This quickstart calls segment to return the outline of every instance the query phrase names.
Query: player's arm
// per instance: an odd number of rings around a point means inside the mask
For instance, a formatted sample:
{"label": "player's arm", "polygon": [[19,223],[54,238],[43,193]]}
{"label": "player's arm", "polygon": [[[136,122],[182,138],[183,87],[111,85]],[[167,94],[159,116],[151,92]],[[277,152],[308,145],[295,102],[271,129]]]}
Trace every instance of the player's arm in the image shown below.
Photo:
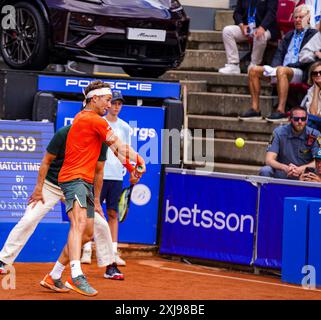
{"label": "player's arm", "polygon": [[[146,172],[146,168],[144,159],[127,144],[124,143],[116,134],[111,131],[110,131],[105,141],[111,149],[115,155],[122,163],[130,173],[134,172],[134,175],[139,176]],[[135,168],[130,164],[130,160],[136,163],[136,167]],[[137,168],[139,167],[141,168],[138,172]]]}
{"label": "player's arm", "polygon": [[266,164],[277,170],[281,170],[287,173],[288,173],[289,167],[288,165],[281,163],[277,161],[277,153],[269,151],[268,151],[266,155]]}
{"label": "player's arm", "polygon": [[105,219],[104,213],[102,207],[101,208],[100,197],[103,183],[104,169],[105,161],[97,161],[95,172],[94,185],[94,199],[95,211],[98,213]]}
{"label": "player's arm", "polygon": [[50,166],[52,162],[56,157],[56,155],[46,152],[43,158],[39,169],[37,181],[36,185],[33,192],[28,201],[28,204],[33,204],[32,208],[33,207],[34,207],[39,200],[43,203],[45,202],[42,194],[42,190],[45,178],[48,172]]}

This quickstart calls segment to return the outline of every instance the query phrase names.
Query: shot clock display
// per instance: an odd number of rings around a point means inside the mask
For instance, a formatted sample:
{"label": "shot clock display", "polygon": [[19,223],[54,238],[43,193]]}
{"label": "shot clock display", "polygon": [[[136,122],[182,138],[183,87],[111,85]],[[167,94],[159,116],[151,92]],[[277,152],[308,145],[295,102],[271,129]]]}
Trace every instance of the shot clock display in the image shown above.
{"label": "shot clock display", "polygon": [[[41,162],[47,146],[54,133],[54,127],[52,123],[25,121],[16,121],[4,120],[0,122],[0,218],[0,222],[17,222],[23,215],[27,206],[28,199],[32,193],[37,180],[38,173]],[[54,209],[43,221],[46,222],[61,222],[61,207],[59,203]]]}
{"label": "shot clock display", "polygon": [[34,136],[27,136],[19,135],[18,137],[18,133],[14,135],[10,135],[11,133],[6,134],[6,133],[1,132],[0,139],[0,151],[4,151],[13,152],[17,151],[20,152],[34,152],[36,149],[37,144],[36,140]]}

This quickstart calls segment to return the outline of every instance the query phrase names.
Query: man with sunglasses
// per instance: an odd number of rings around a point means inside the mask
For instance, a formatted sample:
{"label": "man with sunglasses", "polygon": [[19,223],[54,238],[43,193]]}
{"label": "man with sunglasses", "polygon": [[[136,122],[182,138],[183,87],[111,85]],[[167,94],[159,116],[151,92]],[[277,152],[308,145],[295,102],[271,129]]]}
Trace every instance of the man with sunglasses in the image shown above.
{"label": "man with sunglasses", "polygon": [[316,154],[319,147],[319,142],[320,132],[307,126],[307,112],[305,108],[300,106],[298,106],[291,109],[290,116],[290,124],[280,126],[274,129],[270,142],[267,149],[266,160],[266,165],[260,171],[259,175],[262,176],[286,179],[292,179],[297,180],[304,171],[306,167],[314,167],[313,156]]}

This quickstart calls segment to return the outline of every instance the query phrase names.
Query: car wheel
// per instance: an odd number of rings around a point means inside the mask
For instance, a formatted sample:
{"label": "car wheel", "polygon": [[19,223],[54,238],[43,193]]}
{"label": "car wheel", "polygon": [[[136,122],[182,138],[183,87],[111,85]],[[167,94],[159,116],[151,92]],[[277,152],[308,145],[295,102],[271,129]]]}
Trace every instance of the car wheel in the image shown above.
{"label": "car wheel", "polygon": [[48,49],[48,27],[46,21],[38,10],[30,4],[26,2],[20,2],[15,5],[16,11],[16,23],[15,28],[1,29],[0,41],[0,48],[4,61],[11,67],[15,69],[27,69],[42,70],[49,64]]}
{"label": "car wheel", "polygon": [[140,77],[157,78],[164,74],[166,71],[166,69],[164,68],[157,68],[137,67],[123,67],[123,70],[129,75],[133,77]]}

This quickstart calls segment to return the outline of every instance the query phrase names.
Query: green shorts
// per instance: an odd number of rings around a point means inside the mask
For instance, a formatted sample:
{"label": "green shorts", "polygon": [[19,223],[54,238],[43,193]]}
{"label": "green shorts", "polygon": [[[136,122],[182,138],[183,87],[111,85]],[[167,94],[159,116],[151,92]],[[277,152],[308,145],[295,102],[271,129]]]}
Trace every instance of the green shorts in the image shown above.
{"label": "green shorts", "polygon": [[65,199],[66,213],[73,209],[74,201],[77,201],[81,208],[87,208],[87,218],[94,218],[94,202],[93,189],[93,185],[81,179],[77,179],[62,183],[58,183],[64,193]]}

